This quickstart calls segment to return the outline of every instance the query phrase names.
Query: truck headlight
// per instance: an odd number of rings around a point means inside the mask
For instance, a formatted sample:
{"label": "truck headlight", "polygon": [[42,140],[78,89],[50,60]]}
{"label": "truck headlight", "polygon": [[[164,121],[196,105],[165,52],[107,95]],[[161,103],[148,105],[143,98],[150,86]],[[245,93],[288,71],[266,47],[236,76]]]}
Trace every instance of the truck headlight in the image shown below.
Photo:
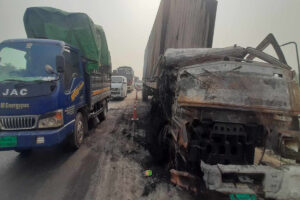
{"label": "truck headlight", "polygon": [[63,119],[63,110],[59,109],[61,110],[54,111],[56,112],[47,113],[43,115],[39,118],[38,128],[56,128],[62,126],[64,124]]}

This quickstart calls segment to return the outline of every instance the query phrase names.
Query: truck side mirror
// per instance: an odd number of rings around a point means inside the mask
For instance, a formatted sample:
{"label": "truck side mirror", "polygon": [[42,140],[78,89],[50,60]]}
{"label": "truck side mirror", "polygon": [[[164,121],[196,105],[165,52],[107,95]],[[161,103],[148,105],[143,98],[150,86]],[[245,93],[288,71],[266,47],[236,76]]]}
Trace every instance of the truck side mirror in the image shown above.
{"label": "truck side mirror", "polygon": [[59,73],[63,73],[64,71],[65,64],[65,60],[63,56],[59,55],[60,56],[56,56],[56,64],[57,72]]}
{"label": "truck side mirror", "polygon": [[45,64],[45,71],[50,74],[55,74],[56,73],[52,67],[53,66],[51,66],[47,64],[46,66]]}

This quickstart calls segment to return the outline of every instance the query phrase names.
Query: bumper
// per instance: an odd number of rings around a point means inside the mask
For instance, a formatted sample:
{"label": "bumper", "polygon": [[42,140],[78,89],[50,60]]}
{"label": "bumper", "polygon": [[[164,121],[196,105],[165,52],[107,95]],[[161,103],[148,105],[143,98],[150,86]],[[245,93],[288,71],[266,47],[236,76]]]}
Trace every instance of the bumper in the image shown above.
{"label": "bumper", "polygon": [[268,198],[277,199],[300,199],[300,165],[286,165],[279,168],[274,168],[269,166],[257,165],[249,165],[245,166],[239,165],[209,165],[202,162],[201,167],[204,174],[203,178],[207,188],[211,190],[217,191],[223,193],[241,193],[258,194],[262,193],[264,197]]}
{"label": "bumper", "polygon": [[111,97],[114,98],[122,97],[122,94],[118,93],[111,93]]}
{"label": "bumper", "polygon": [[[0,147],[0,151],[11,150],[16,150],[29,149],[43,147],[48,147],[53,146],[60,143],[64,140],[66,136],[74,131],[74,120],[58,129],[46,130],[34,130],[12,131],[6,131],[0,132],[0,137],[3,136],[16,136],[17,138],[17,146],[15,147],[3,147],[5,148]],[[42,144],[36,144],[36,141],[37,137],[44,137],[44,143]]]}

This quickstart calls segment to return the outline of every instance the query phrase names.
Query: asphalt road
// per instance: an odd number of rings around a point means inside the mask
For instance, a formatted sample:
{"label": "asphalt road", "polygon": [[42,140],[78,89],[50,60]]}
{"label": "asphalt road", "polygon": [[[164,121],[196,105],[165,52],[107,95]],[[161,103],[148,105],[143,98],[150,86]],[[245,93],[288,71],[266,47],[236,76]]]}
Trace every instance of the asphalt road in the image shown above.
{"label": "asphalt road", "polygon": [[[135,92],[131,92],[125,100],[113,101],[109,105],[109,111],[107,119],[99,124],[96,128],[90,131],[84,143],[78,151],[74,152],[67,152],[60,146],[53,148],[37,150],[33,151],[30,155],[23,157],[14,151],[0,152],[0,200],[8,200],[63,199],[106,199],[195,199],[190,194],[175,187],[162,179],[164,170],[156,167],[151,164],[151,159],[148,152],[138,143],[134,141],[132,135],[133,125],[130,119],[132,115],[133,105],[135,101]],[[138,103],[138,114],[146,114],[148,106],[139,100]],[[153,177],[145,177],[143,172],[150,167],[155,168]],[[135,134],[142,138],[144,134],[143,129],[139,127],[140,129],[135,128]]]}

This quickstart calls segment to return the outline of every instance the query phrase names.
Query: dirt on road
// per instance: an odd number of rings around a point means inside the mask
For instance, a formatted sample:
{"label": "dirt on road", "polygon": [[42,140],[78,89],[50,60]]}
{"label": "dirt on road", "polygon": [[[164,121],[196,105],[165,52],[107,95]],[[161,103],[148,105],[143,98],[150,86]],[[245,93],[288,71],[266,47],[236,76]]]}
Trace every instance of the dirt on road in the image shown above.
{"label": "dirt on road", "polygon": [[[195,199],[192,195],[187,192],[180,189],[169,183],[169,179],[167,169],[162,166],[157,165],[153,162],[151,157],[145,147],[145,132],[143,123],[133,122],[131,119],[133,115],[133,107],[135,100],[135,91],[122,101],[114,101],[110,102],[109,115],[106,121],[105,121],[95,129],[87,139],[85,145],[91,149],[90,156],[87,157],[87,164],[97,157],[96,169],[91,176],[88,189],[85,195],[84,199],[151,199],[155,200],[174,199]],[[141,102],[140,98],[136,101],[137,109],[137,113],[140,121],[143,121],[149,110],[149,105]],[[153,171],[153,177],[146,177],[144,171],[149,169]],[[79,182],[74,179],[74,184],[70,184],[74,192],[78,191],[75,184]],[[75,198],[78,196],[74,194],[65,199]],[[83,164],[82,172],[85,167]]]}
{"label": "dirt on road", "polygon": [[[197,198],[191,194],[173,185],[169,181],[169,173],[166,167],[155,164],[145,147],[145,128],[143,121],[149,109],[149,105],[141,102],[140,94],[137,103],[137,113],[140,121],[136,124],[131,121],[135,99],[135,92],[131,92],[126,99],[113,101],[109,102],[109,112],[106,120],[97,125],[97,127],[89,131],[89,133],[80,149],[75,152],[66,152],[62,146],[46,149],[34,150],[30,155],[23,157],[14,151],[0,152],[0,187],[1,191],[0,196],[0,200],[16,200],[20,199],[25,200],[51,200],[55,199],[74,200],[134,200],[138,199],[147,200],[181,200],[179,199],[191,200]],[[149,169],[153,171],[152,177],[145,177],[144,171]]]}
{"label": "dirt on road", "polygon": [[[14,176],[20,176],[21,182],[25,183],[30,177],[34,180],[38,181],[38,184],[34,184],[34,189],[30,186],[25,184],[22,189],[23,193],[19,194],[14,193],[11,187],[5,186],[8,192],[2,199],[42,199],[46,200],[51,199],[80,200],[84,199],[89,200],[134,200],[138,199],[145,200],[167,200],[171,199],[178,200],[182,199],[189,200],[196,199],[193,195],[171,184],[169,181],[168,169],[163,166],[157,165],[152,161],[152,158],[145,147],[145,126],[143,126],[143,120],[149,109],[149,105],[141,102],[140,94],[137,103],[137,113],[140,121],[136,124],[131,120],[133,113],[133,108],[135,101],[135,92],[131,92],[125,100],[117,100],[109,102],[109,112],[106,120],[97,125],[97,127],[89,131],[89,134],[84,143],[79,150],[74,153],[64,153],[60,150],[55,150],[55,152],[37,152],[27,159],[32,160],[39,159],[43,156],[50,156],[60,158],[63,154],[65,157],[51,169],[46,163],[41,166],[45,168],[38,176],[32,172],[24,176],[20,173]],[[152,177],[145,177],[144,171],[149,169],[153,171]],[[13,187],[22,188],[17,182],[13,182]],[[57,161],[53,158],[51,162],[52,163]],[[43,162],[48,163],[47,158]]]}

